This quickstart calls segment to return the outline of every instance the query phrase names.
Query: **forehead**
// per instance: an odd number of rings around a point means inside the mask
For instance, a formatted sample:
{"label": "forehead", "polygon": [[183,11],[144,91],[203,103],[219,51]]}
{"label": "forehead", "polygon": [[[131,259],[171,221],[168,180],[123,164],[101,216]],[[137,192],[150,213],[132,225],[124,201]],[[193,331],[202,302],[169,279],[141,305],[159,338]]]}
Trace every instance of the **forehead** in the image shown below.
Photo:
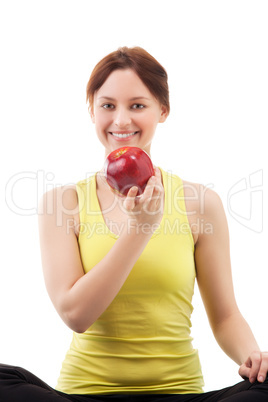
{"label": "forehead", "polygon": [[153,97],[149,90],[139,77],[134,70],[130,69],[119,69],[112,72],[108,77],[104,83],[99,89],[96,93],[96,98],[103,97],[107,97],[125,99],[137,97],[147,97],[151,99]]}

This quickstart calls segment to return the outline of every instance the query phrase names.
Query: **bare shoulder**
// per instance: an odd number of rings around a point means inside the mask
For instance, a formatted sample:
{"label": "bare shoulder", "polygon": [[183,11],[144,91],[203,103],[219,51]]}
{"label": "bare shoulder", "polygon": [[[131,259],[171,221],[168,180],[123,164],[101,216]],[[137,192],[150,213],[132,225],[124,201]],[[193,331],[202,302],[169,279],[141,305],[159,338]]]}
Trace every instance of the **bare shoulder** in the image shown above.
{"label": "bare shoulder", "polygon": [[217,192],[210,188],[205,186],[202,184],[183,180],[184,197],[187,215],[194,239],[195,244],[202,233],[208,234],[213,231],[212,224],[213,218],[223,213],[223,207],[221,199]]}
{"label": "bare shoulder", "polygon": [[39,202],[39,213],[49,213],[56,212],[55,209],[50,210],[51,207],[55,207],[58,209],[62,209],[66,214],[70,211],[74,211],[78,206],[78,200],[77,193],[75,185],[64,185],[62,186],[58,186],[44,193]]}
{"label": "bare shoulder", "polygon": [[58,186],[46,192],[42,196],[39,201],[38,210],[39,220],[42,221],[42,218],[53,220],[56,226],[61,225],[68,220],[73,220],[74,228],[78,227],[79,223],[79,208],[77,192],[75,185],[65,185],[61,186]]}
{"label": "bare shoulder", "polygon": [[217,192],[210,188],[205,186],[202,184],[183,180],[183,185],[185,201],[190,212],[195,211],[197,213],[202,214],[212,212],[220,206],[222,205],[221,199]]}

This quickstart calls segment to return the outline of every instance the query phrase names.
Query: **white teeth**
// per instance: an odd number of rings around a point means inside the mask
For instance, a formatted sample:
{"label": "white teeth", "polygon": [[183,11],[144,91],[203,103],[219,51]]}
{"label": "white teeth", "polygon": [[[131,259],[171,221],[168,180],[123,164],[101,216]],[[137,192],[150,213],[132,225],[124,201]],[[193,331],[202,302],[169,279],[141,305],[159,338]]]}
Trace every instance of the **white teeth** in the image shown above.
{"label": "white teeth", "polygon": [[112,133],[111,134],[119,138],[126,138],[135,134],[137,132],[133,132],[133,133],[126,134],[122,134]]}

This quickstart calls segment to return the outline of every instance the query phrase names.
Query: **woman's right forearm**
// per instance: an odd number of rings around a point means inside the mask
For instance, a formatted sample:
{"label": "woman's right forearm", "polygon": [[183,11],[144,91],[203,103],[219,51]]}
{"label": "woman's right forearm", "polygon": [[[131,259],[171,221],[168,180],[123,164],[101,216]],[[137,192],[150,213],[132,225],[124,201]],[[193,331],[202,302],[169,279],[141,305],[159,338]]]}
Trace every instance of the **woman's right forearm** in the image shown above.
{"label": "woman's right forearm", "polygon": [[120,290],[137,260],[143,251],[151,237],[152,232],[147,233],[134,226],[126,225],[125,229],[105,257],[87,273],[77,280],[75,284],[66,292],[62,303],[61,314],[63,319],[68,326],[76,332],[83,332],[92,325],[107,308],[113,300]]}

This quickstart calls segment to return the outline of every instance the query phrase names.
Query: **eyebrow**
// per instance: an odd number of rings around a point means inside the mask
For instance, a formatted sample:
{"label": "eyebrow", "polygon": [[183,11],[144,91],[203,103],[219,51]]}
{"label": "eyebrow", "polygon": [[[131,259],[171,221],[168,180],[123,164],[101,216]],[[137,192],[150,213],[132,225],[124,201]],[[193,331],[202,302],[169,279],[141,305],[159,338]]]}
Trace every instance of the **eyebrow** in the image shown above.
{"label": "eyebrow", "polygon": [[[140,100],[144,99],[145,100],[150,100],[149,98],[142,96],[138,96],[136,97],[130,98],[130,101]],[[104,99],[114,101],[115,99],[111,97],[106,96],[103,96],[98,98],[99,99]]]}

